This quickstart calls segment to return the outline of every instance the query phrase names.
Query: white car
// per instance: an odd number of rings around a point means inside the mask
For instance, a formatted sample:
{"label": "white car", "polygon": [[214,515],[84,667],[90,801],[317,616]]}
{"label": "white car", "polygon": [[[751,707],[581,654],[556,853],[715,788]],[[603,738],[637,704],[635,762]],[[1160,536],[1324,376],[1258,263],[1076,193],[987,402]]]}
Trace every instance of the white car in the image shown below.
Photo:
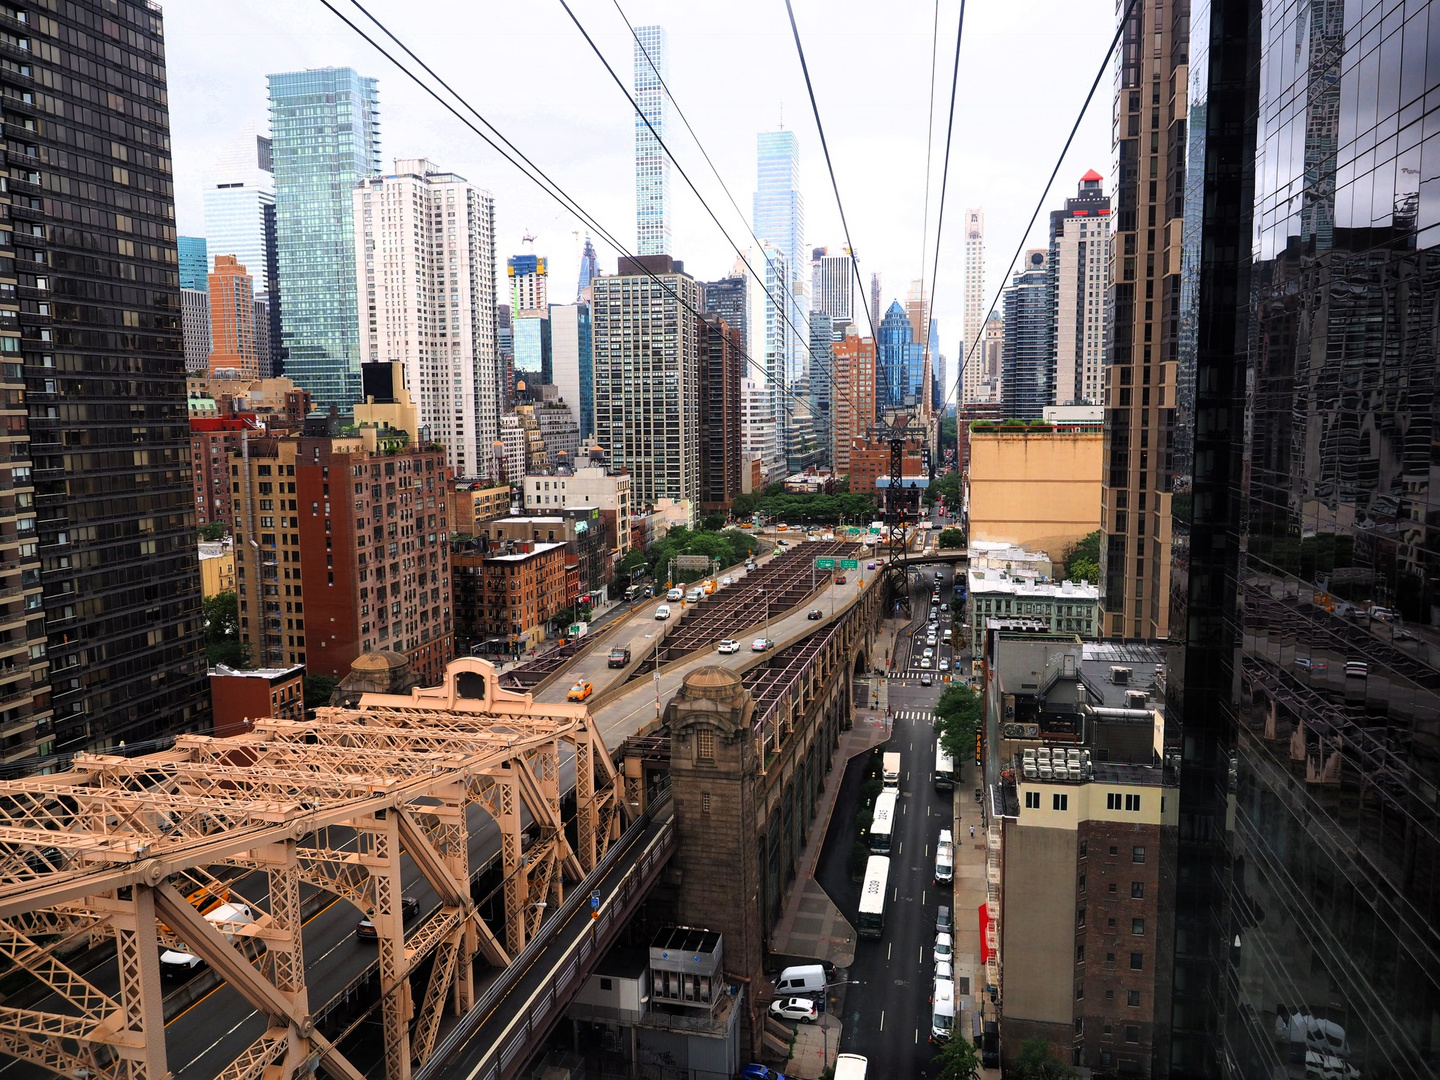
{"label": "white car", "polygon": [[919,667],[927,669],[932,666],[932,660],[928,657],[922,657],[919,661]]}
{"label": "white car", "polygon": [[671,609],[668,604],[662,604],[657,607],[655,614],[655,619],[663,621],[669,619],[671,615]]}
{"label": "white car", "polygon": [[926,645],[932,648],[937,645],[937,634],[931,633],[926,636]]}
{"label": "white car", "polygon": [[740,648],[740,641],[733,639],[726,639],[718,642],[717,651],[721,654],[734,654],[739,652]]}
{"label": "white car", "polygon": [[953,940],[950,934],[940,933],[936,935],[933,951],[933,958],[935,963],[953,963]]}
{"label": "white car", "polygon": [[770,1004],[770,1015],[778,1019],[805,1022],[815,1022],[818,1018],[818,1010],[814,1002],[806,998],[793,997],[777,999]]}
{"label": "white car", "polygon": [[729,586],[734,582],[731,576],[725,576],[720,579],[719,584],[722,587]]}
{"label": "white car", "polygon": [[937,669],[940,671],[948,671],[950,666],[949,661],[942,657],[938,662]]}
{"label": "white car", "polygon": [[772,639],[762,637],[752,640],[751,650],[755,652],[762,652],[767,650],[772,647],[774,643]]}
{"label": "white car", "polygon": [[935,979],[948,979],[953,980],[953,967],[951,963],[947,961],[943,961],[935,963]]}
{"label": "white car", "polygon": [[922,655],[926,658],[933,658],[935,654],[933,643],[932,643],[926,647]]}

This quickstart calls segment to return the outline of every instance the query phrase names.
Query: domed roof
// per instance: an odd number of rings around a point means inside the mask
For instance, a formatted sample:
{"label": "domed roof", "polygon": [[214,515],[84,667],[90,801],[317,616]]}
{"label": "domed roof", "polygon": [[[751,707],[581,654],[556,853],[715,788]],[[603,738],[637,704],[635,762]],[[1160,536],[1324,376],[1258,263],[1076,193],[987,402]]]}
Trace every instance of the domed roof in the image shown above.
{"label": "domed roof", "polygon": [[742,686],[741,678],[728,668],[717,666],[705,666],[690,672],[683,680],[687,691],[715,691],[732,692]]}
{"label": "domed roof", "polygon": [[401,653],[390,650],[379,650],[363,654],[355,659],[352,664],[352,671],[371,672],[379,672],[395,670],[408,666],[409,662],[407,657]]}

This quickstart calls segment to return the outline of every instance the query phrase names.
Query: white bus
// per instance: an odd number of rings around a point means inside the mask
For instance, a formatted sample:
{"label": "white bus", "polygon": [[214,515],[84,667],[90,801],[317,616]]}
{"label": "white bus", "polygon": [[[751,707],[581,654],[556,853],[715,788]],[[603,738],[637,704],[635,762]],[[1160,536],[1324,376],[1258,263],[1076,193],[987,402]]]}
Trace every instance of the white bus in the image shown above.
{"label": "white bus", "polygon": [[882,760],[882,774],[884,787],[888,789],[894,788],[898,789],[900,777],[901,757],[900,752],[884,752]]}
{"label": "white bus", "polygon": [[858,911],[857,931],[861,937],[879,938],[883,933],[890,861],[886,856],[873,855],[868,859],[865,879]]}
{"label": "white bus", "polygon": [[860,1055],[844,1053],[837,1056],[834,1067],[833,1080],[865,1080],[868,1063],[866,1058]]}
{"label": "white bus", "polygon": [[937,791],[948,791],[954,789],[954,764],[952,759],[943,749],[942,740],[936,739],[936,758],[934,783]]}
{"label": "white bus", "polygon": [[888,854],[891,849],[893,831],[897,814],[897,806],[898,792],[886,789],[876,799],[871,826],[870,841],[870,850],[877,854]]}

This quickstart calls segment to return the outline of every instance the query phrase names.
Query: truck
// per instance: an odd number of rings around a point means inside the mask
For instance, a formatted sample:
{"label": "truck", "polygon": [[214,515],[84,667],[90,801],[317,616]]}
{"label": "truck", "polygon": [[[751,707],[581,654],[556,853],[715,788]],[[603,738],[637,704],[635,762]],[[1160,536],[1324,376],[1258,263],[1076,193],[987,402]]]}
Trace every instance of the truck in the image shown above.
{"label": "truck", "polygon": [[643,586],[639,584],[632,584],[626,588],[625,597],[626,601],[632,603],[639,599],[643,590]]}
{"label": "truck", "polygon": [[882,772],[884,787],[898,789],[900,776],[900,764],[901,756],[899,752],[887,752],[883,754],[882,765]]}
{"label": "truck", "polygon": [[624,668],[631,662],[631,650],[627,647],[614,647],[609,652],[607,662],[607,668]]}

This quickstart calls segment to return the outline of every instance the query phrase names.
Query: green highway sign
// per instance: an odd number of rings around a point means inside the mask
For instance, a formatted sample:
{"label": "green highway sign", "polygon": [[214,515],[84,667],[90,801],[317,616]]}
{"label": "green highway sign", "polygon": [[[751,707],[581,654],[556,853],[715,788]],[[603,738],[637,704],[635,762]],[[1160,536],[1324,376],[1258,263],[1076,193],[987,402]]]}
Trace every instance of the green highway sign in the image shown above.
{"label": "green highway sign", "polygon": [[815,559],[816,568],[822,570],[834,570],[836,567],[836,559],[832,557],[823,557]]}
{"label": "green highway sign", "polygon": [[859,559],[842,559],[840,564],[842,569],[851,570],[858,570],[859,566]]}

